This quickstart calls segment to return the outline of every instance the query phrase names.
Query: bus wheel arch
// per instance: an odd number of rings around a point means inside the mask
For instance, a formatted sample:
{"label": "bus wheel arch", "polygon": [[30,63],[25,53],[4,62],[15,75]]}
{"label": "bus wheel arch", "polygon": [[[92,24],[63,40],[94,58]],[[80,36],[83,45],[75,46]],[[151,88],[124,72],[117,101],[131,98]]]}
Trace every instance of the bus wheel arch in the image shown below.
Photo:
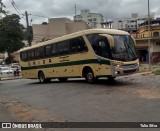
{"label": "bus wheel arch", "polygon": [[86,80],[88,83],[94,83],[97,79],[95,76],[93,71],[91,67],[87,66],[86,66],[83,68],[82,75]]}

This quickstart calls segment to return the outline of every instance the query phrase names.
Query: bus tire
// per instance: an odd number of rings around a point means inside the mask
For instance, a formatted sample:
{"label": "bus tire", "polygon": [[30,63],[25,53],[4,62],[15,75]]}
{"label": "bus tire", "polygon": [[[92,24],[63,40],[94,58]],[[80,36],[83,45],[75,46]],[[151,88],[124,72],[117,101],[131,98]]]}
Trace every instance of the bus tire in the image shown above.
{"label": "bus tire", "polygon": [[92,69],[87,69],[87,71],[86,71],[84,76],[85,76],[86,81],[89,83],[93,83],[99,79],[94,77],[94,73],[93,73]]}
{"label": "bus tire", "polygon": [[40,83],[45,83],[46,81],[44,73],[41,71],[38,73],[38,78]]}
{"label": "bus tire", "polygon": [[67,78],[59,78],[57,79],[61,82],[65,82],[69,79]]}

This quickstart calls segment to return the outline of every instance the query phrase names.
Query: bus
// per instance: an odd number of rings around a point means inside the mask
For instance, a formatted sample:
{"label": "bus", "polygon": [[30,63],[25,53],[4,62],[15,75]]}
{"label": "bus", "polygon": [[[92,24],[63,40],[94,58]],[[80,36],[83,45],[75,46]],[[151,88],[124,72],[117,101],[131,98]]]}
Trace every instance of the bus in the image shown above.
{"label": "bus", "polygon": [[20,61],[22,77],[30,79],[38,79],[42,83],[51,81],[51,79],[58,78],[59,81],[64,82],[69,78],[85,78],[87,82],[91,83],[95,82],[98,78],[102,77],[106,77],[110,80],[114,80],[116,77],[135,73],[139,67],[139,63],[137,51],[135,47],[135,41],[133,37],[127,32],[119,30],[111,29],[88,29],[90,30],[85,30],[63,36],[34,45],[20,50]]}

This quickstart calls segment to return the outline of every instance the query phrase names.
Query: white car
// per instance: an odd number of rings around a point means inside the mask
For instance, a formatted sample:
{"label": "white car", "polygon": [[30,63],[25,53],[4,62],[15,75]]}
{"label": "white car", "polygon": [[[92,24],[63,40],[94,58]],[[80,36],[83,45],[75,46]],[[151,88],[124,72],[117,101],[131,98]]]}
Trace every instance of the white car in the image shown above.
{"label": "white car", "polygon": [[11,70],[13,70],[15,73],[18,67],[19,71],[20,73],[21,71],[21,67],[17,65],[12,65],[10,66]]}
{"label": "white car", "polygon": [[0,67],[0,79],[3,78],[13,77],[14,75],[14,71],[8,67]]}

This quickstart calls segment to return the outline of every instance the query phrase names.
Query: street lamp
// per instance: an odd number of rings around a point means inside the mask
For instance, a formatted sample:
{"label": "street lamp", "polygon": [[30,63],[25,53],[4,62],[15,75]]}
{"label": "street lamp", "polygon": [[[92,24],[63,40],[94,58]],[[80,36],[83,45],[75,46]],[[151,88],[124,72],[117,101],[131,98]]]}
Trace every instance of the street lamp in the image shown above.
{"label": "street lamp", "polygon": [[148,50],[149,64],[149,70],[151,66],[150,50],[151,43],[150,38],[150,9],[149,4],[150,6],[149,1],[149,0],[148,1]]}

